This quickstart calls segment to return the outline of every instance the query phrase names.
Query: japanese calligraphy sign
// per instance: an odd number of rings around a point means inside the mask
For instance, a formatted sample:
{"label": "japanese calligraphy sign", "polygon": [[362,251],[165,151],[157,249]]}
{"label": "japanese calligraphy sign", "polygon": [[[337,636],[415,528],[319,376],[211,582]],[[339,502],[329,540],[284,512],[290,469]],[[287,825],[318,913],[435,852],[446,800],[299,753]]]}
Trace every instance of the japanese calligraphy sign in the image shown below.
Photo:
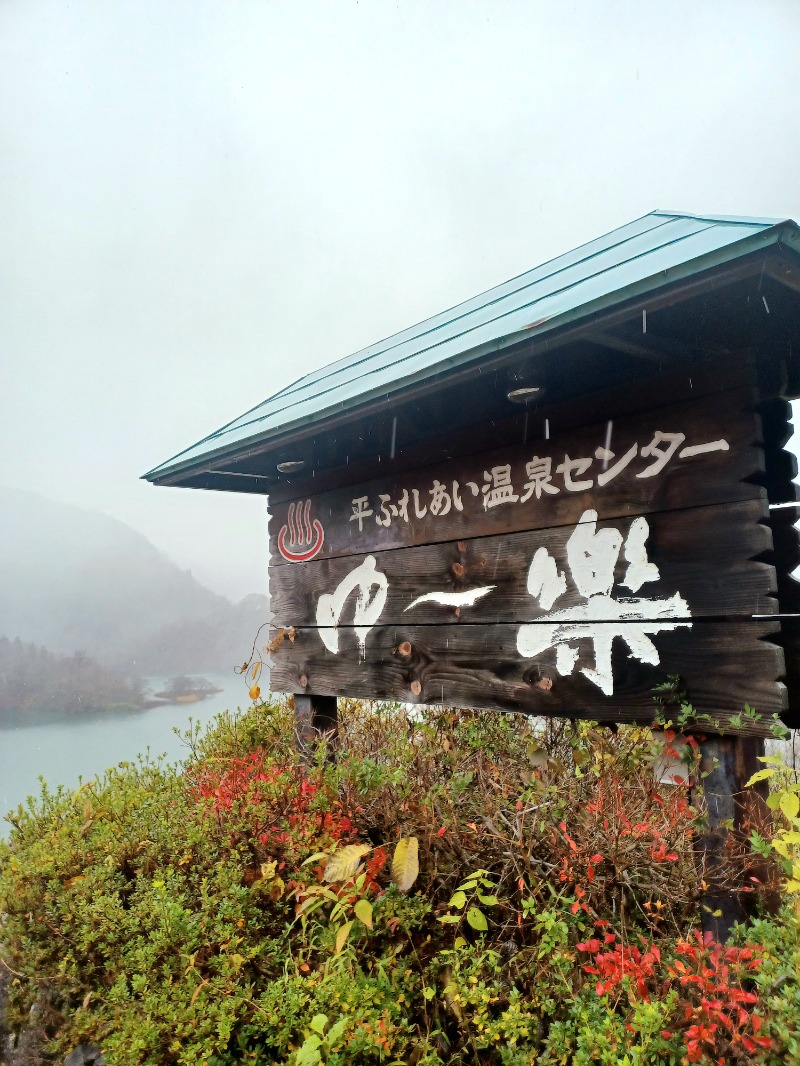
{"label": "japanese calligraphy sign", "polygon": [[[589,505],[604,517],[683,508],[701,503],[729,502],[759,495],[745,480],[761,467],[759,433],[749,390],[741,389],[612,423],[602,422],[562,437],[554,435],[474,457],[458,459],[405,476],[384,478],[317,496],[312,505],[305,499],[274,507],[271,543],[272,562],[292,561],[286,550],[303,552],[307,546],[316,548],[314,558],[350,554],[470,536],[575,523]],[[319,521],[325,533],[322,543],[306,522]]]}
{"label": "japanese calligraphy sign", "polygon": [[774,570],[765,560],[772,546],[764,492],[757,483],[763,464],[758,421],[748,389],[732,390],[559,434],[554,432],[515,445],[274,505],[270,578],[275,624],[294,631],[276,652],[271,681],[275,690],[397,699],[619,720],[653,720],[652,687],[672,674],[680,675],[697,707],[724,717],[754,703],[767,716],[784,708],[782,651],[766,639],[779,628],[765,618],[776,611]]}

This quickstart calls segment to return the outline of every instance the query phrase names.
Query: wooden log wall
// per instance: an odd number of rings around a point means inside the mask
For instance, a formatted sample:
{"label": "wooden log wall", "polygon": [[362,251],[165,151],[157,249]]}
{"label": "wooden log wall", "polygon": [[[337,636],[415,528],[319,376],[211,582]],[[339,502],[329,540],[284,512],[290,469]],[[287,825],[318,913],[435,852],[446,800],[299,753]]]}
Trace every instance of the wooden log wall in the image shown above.
{"label": "wooden log wall", "polygon": [[[635,387],[535,411],[428,448],[429,455],[374,464],[357,483],[342,484],[342,474],[271,497],[270,580],[275,628],[291,632],[275,649],[270,681],[274,691],[393,699],[616,721],[653,721],[653,687],[677,674],[696,710],[733,732],[763,734],[787,705],[779,623],[769,620],[778,610],[760,400],[753,363],[744,359],[688,368]],[[739,717],[746,703],[763,717]]]}

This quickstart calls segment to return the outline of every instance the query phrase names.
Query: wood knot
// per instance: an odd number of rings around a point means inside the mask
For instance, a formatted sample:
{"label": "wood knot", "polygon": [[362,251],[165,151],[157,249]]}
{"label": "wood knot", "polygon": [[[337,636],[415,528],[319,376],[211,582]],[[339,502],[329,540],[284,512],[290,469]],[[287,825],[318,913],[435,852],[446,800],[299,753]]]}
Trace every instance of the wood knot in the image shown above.
{"label": "wood knot", "polygon": [[461,553],[466,552],[467,548],[466,542],[460,539],[457,543],[457,548]]}
{"label": "wood knot", "polygon": [[464,565],[459,562],[453,563],[451,568],[453,572],[457,578],[463,578],[466,573],[466,569]]}
{"label": "wood knot", "polygon": [[456,607],[454,611],[455,619],[459,619],[461,615],[461,611],[460,607]]}
{"label": "wood knot", "polygon": [[302,688],[306,688],[308,685],[308,678],[306,674],[301,674],[299,678],[299,683]]}
{"label": "wood knot", "polygon": [[546,691],[550,691],[553,686],[553,682],[551,678],[547,677],[542,677],[534,683],[535,687],[541,690]]}
{"label": "wood knot", "polygon": [[410,686],[411,691],[413,695],[418,697],[421,695],[422,687],[420,680],[413,680]]}
{"label": "wood knot", "polygon": [[412,652],[412,644],[408,641],[403,641],[398,645],[396,650],[398,655],[407,658],[411,656]]}

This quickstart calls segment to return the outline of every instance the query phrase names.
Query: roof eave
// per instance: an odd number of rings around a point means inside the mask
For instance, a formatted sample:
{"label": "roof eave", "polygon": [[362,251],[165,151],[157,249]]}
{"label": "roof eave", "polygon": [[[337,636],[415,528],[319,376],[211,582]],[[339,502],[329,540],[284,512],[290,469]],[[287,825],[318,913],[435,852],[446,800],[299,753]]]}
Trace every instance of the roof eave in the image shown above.
{"label": "roof eave", "polygon": [[[357,407],[348,407],[353,413],[377,399],[394,397],[427,380],[469,367],[474,362],[518,344],[569,327],[601,314],[606,314],[623,304],[640,301],[657,290],[683,282],[697,275],[706,275],[739,259],[744,260],[779,244],[800,257],[800,228],[789,219],[766,229],[679,265],[554,316],[532,321],[522,329],[469,349],[373,390],[366,390],[359,398]],[[207,450],[200,455],[180,460],[181,453],[143,475],[142,479],[155,484],[180,484],[182,477],[190,472],[194,476],[211,470],[218,462],[242,457],[256,448],[260,451],[272,441],[291,438],[298,432],[331,421],[345,404],[331,406],[265,431],[256,431],[251,436]]]}

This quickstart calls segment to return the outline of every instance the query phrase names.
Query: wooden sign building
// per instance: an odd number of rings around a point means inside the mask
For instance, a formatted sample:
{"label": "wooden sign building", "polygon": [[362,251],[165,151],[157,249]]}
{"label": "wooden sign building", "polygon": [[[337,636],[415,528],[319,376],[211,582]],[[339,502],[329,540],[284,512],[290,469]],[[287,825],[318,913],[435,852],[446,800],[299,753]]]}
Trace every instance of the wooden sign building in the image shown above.
{"label": "wooden sign building", "polygon": [[784,446],[791,435],[789,398],[800,393],[800,231],[792,221],[701,217],[654,212],[430,320],[303,378],[146,476],[154,484],[261,493],[269,497],[270,586],[274,620],[271,690],[292,693],[324,722],[333,720],[338,695],[616,721],[653,721],[653,688],[675,676],[709,729],[766,736],[776,716],[793,725],[800,720],[800,686],[795,674],[798,609],[795,462]]}

